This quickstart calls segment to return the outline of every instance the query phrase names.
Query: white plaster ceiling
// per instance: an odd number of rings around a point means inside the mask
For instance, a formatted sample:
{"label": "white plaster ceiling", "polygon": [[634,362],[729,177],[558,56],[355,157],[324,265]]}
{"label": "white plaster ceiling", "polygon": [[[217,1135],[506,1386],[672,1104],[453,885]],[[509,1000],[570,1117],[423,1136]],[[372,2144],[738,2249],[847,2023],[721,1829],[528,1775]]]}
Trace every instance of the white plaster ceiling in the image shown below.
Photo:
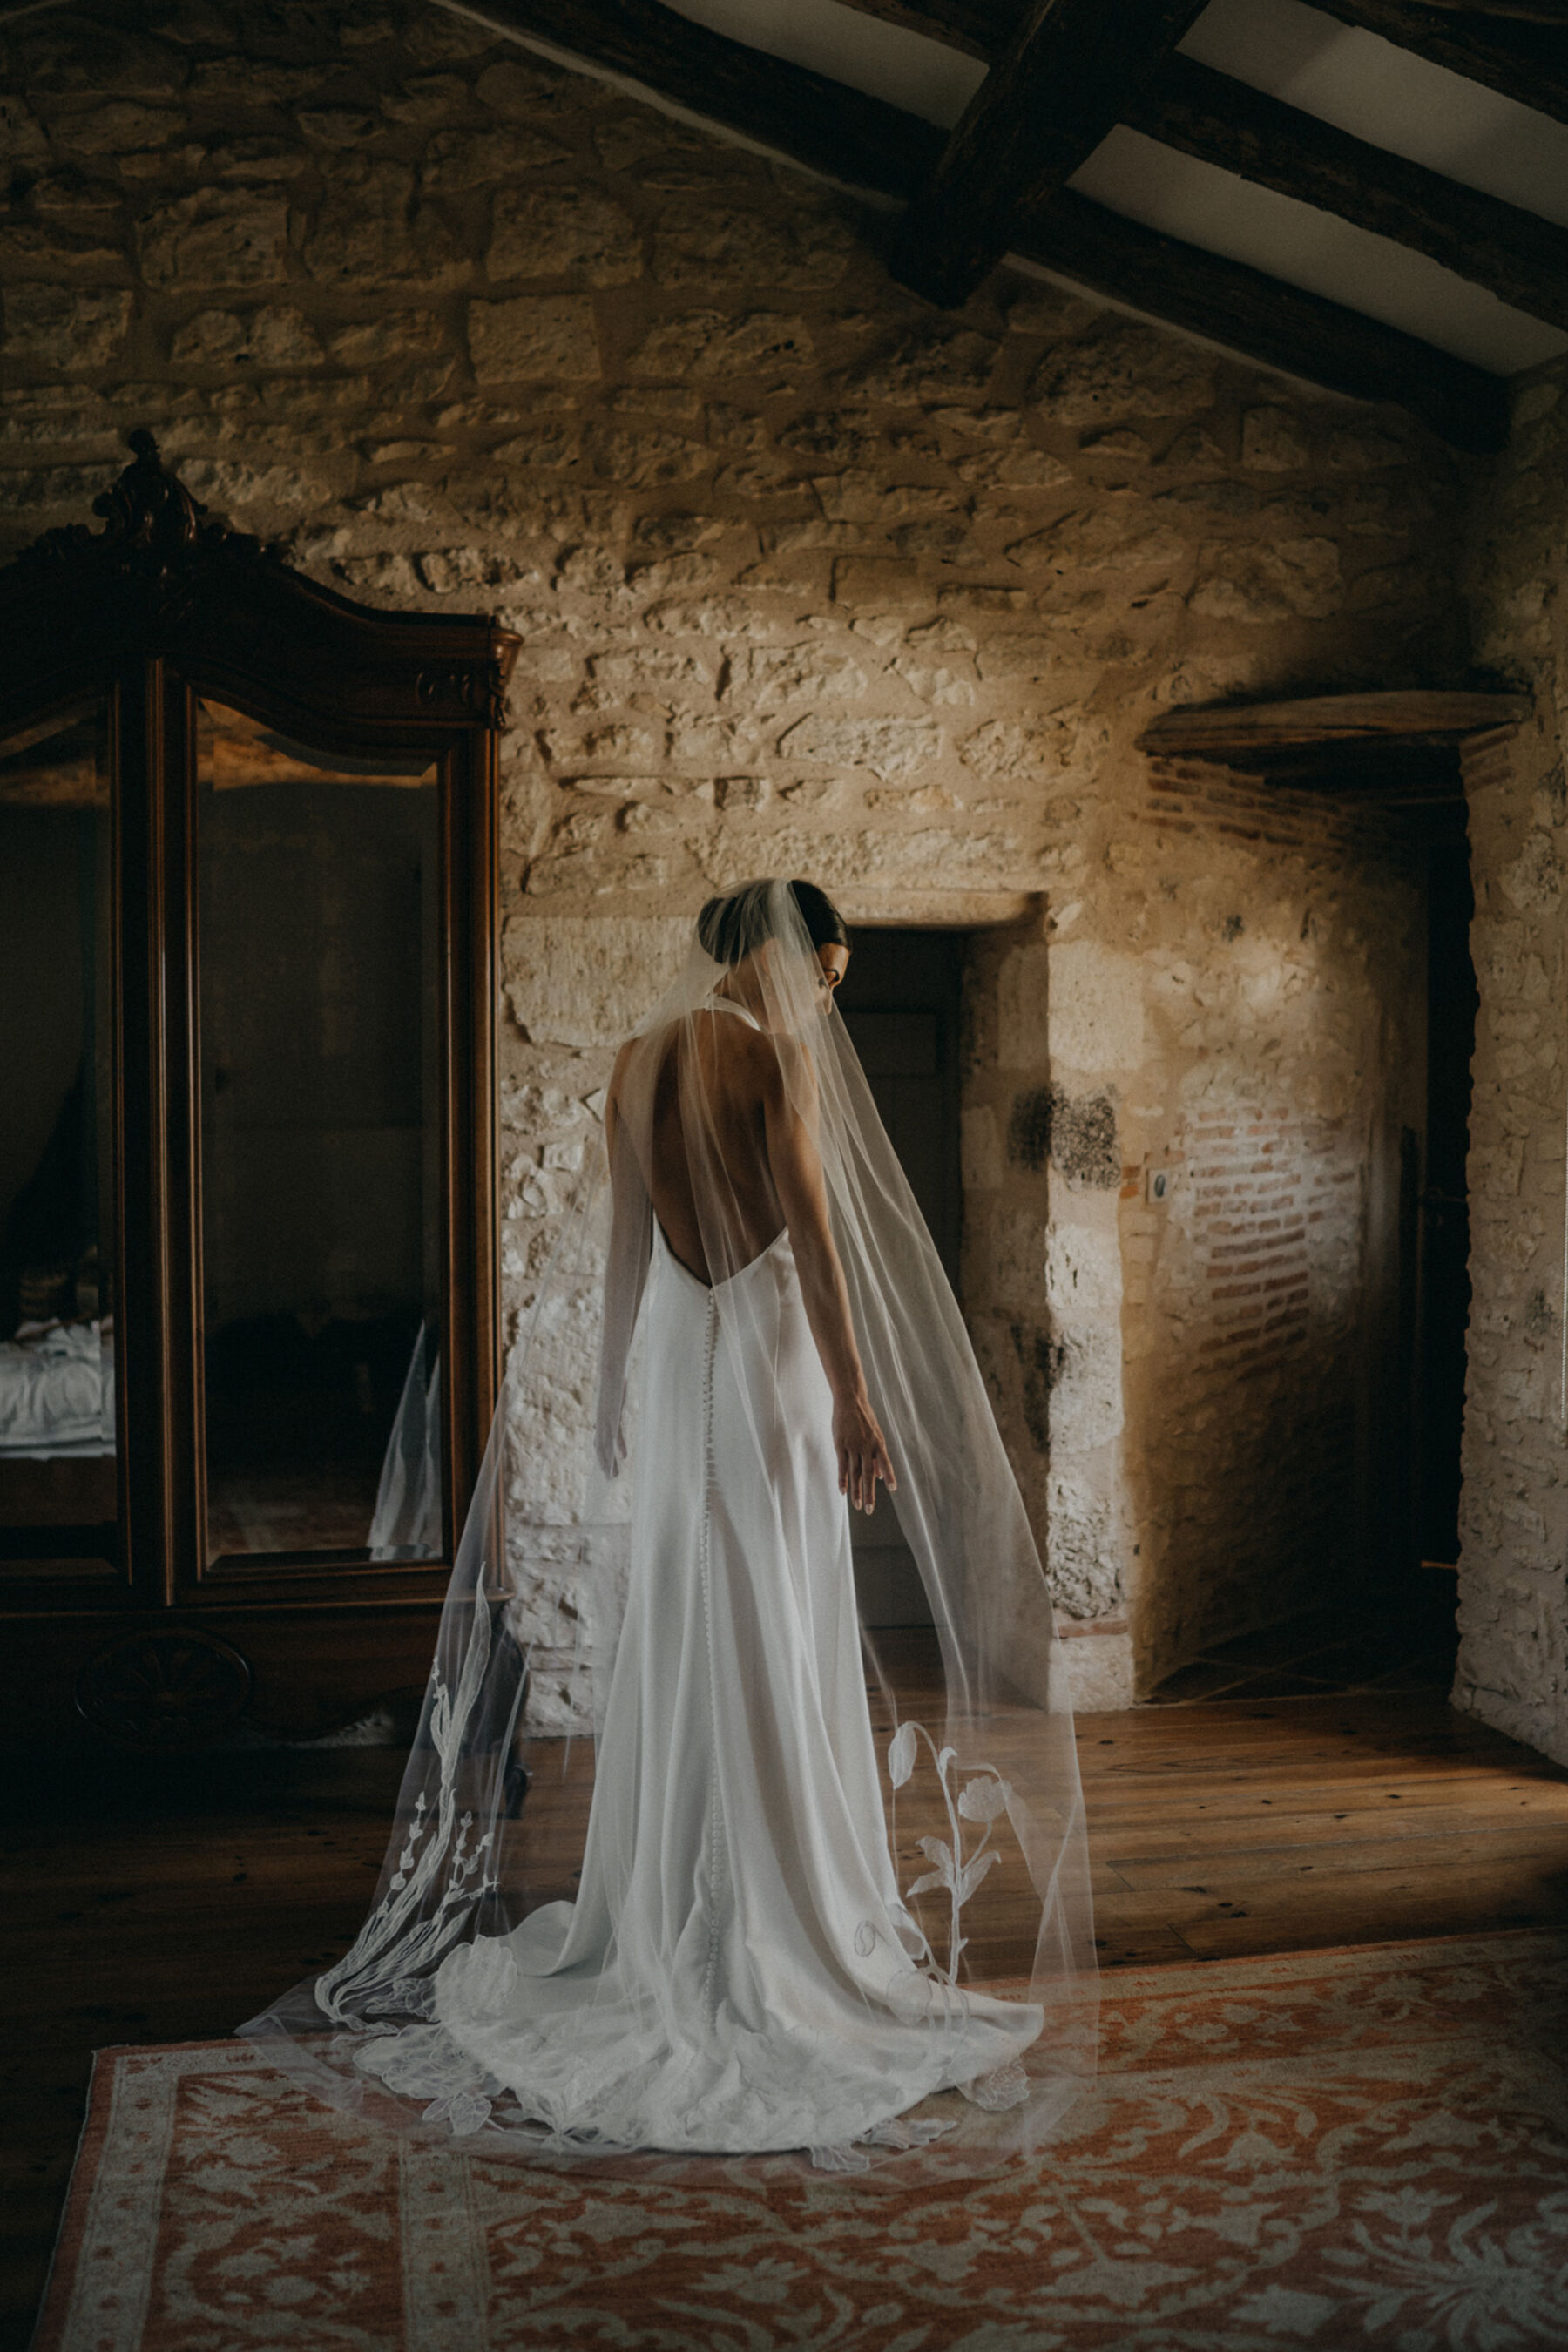
{"label": "white plaster ceiling", "polygon": [[[1097,149],[1069,184],[1112,211],[1326,297],[1499,373],[1510,373],[1568,352],[1568,334],[1515,310],[1419,253],[1119,127]],[[1294,0],[1213,0],[1181,45],[1185,53],[1367,141],[1568,226],[1568,126]],[[979,60],[836,0],[669,0],[681,15],[748,45],[879,97],[945,127],[957,121],[985,72]]]}

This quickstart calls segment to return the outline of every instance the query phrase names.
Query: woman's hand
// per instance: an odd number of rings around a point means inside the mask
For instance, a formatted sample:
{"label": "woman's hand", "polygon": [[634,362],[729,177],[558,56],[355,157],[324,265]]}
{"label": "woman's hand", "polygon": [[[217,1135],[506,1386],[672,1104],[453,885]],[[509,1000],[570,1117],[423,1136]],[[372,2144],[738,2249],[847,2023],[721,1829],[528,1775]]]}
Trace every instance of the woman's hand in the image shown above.
{"label": "woman's hand", "polygon": [[874,1510],[878,1478],[892,1492],[897,1484],[880,1428],[864,1393],[836,1403],[832,1429],[837,1455],[839,1492],[847,1496],[852,1507],[869,1514]]}

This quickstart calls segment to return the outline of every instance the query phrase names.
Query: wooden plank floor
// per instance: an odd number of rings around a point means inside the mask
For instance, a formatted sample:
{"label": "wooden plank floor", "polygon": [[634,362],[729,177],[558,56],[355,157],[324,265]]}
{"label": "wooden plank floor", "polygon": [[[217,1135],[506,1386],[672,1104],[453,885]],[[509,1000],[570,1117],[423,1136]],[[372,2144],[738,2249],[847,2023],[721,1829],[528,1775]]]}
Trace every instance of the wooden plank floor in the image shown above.
{"label": "wooden plank floor", "polygon": [[[0,2251],[0,2347],[25,2346],[70,2163],[93,2047],[216,2037],[342,1948],[363,1917],[378,1868],[401,1759],[385,1750],[221,1756],[174,1764],[114,1759],[9,1766],[0,1853],[0,1944],[10,2007],[0,2072],[7,2128],[0,2179],[6,2218]],[[1450,1711],[1437,1693],[1419,1690],[1165,1705],[1082,1719],[1078,1729],[1090,1831],[1101,1959],[1110,1967],[1568,1922],[1568,1773]]]}

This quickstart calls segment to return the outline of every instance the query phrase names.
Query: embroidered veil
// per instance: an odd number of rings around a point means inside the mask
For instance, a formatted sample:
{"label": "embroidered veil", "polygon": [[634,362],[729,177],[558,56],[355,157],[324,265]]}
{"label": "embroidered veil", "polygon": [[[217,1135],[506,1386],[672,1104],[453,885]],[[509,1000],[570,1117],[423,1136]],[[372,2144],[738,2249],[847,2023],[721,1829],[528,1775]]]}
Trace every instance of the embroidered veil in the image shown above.
{"label": "embroidered veil", "polygon": [[[1087,1854],[1066,1677],[1038,1555],[953,1293],[878,1115],[791,884],[764,879],[731,895],[618,1058],[609,1135],[584,1172],[516,1346],[458,1551],[376,1901],[347,1955],[246,2027],[326,2095],[405,2127],[468,2136],[484,2152],[596,2166],[801,2161],[893,2177],[987,2167],[1036,2147],[1093,2075],[1096,2021]],[[806,1331],[795,1244],[768,1177],[768,1140],[738,1141],[732,1073],[745,1055],[819,1174],[869,1396],[898,1480],[892,1504],[923,1588],[931,1623],[889,1631],[856,1623],[846,1504],[836,1490],[826,1384]],[[676,1116],[701,1245],[697,1271],[676,1255],[649,1200],[656,1125]],[[531,1706],[530,1653],[566,1625],[575,1629],[574,1722],[545,1731]]]}

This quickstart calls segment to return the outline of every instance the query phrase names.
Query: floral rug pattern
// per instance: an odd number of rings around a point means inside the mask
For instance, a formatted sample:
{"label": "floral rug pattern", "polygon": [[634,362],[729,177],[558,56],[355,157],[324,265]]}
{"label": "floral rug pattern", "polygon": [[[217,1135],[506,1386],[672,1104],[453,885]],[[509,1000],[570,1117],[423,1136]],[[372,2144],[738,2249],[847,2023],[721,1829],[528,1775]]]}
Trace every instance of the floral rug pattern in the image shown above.
{"label": "floral rug pattern", "polygon": [[102,2054],[35,2352],[1279,2352],[1285,2347],[1427,2352],[1556,2352],[1568,2343],[1568,1936],[1512,1934],[1115,1973],[1107,1982],[1102,2079],[1040,2159],[984,2179],[894,2191],[832,2176],[617,2180],[522,2168],[454,2141],[401,2138],[319,2103],[248,2044],[227,2042]]}

